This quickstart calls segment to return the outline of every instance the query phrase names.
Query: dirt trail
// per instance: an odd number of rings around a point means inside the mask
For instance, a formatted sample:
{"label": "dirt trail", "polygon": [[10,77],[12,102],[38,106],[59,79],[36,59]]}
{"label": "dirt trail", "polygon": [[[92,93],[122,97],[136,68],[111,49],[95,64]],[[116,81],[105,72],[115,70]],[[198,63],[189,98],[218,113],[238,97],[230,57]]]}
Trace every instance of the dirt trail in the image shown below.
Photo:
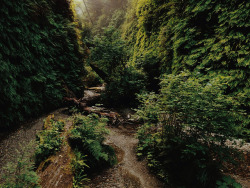
{"label": "dirt trail", "polygon": [[136,146],[138,141],[135,137],[136,129],[132,126],[124,126],[122,125],[117,128],[111,127],[109,128],[110,134],[107,139],[105,143],[114,147],[116,151],[119,163],[114,167],[105,171],[93,178],[91,182],[88,186],[92,188],[152,188],[157,188],[164,187],[162,183],[150,173],[147,167],[146,161],[138,161],[136,155]]}

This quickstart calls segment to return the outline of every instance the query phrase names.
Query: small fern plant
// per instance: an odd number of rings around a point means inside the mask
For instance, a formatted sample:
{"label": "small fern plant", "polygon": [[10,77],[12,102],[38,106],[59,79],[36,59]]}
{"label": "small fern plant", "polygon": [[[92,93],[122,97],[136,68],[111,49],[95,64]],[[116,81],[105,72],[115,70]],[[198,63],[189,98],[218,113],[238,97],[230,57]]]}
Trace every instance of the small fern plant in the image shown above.
{"label": "small fern plant", "polygon": [[116,163],[116,159],[114,151],[110,146],[104,144],[105,137],[108,133],[108,131],[105,127],[107,123],[108,120],[105,118],[100,118],[95,114],[91,114],[93,115],[86,116],[76,115],[74,119],[74,128],[71,130],[69,139],[70,143],[74,150],[80,151],[81,152],[85,155],[87,155],[86,159],[87,163],[90,168],[97,167],[105,166],[106,165],[110,166],[115,164]]}

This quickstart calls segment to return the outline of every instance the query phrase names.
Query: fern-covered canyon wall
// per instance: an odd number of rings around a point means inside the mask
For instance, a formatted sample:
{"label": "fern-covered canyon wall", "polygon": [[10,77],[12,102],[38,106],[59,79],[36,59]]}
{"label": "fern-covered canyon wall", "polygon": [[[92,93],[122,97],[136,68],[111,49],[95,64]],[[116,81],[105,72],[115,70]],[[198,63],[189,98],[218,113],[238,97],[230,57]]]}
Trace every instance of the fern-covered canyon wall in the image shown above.
{"label": "fern-covered canyon wall", "polygon": [[79,50],[76,33],[74,28],[73,17],[69,1],[65,0],[38,0],[40,1],[26,0],[16,1],[2,0],[0,8],[0,68],[0,127],[7,127],[16,123],[38,115],[45,111],[58,107],[62,102],[63,97],[67,94],[68,90],[73,91],[77,96],[82,96],[82,84],[80,79],[82,72],[82,55]]}
{"label": "fern-covered canyon wall", "polygon": [[[179,0],[160,0],[130,0],[125,22],[122,29],[123,33],[123,37],[129,45],[133,46],[131,52],[132,56],[129,61],[131,65],[143,70],[149,78],[148,81],[151,82],[151,89],[158,83],[154,78],[159,77],[164,74],[178,74],[182,71],[189,71],[194,76],[208,82],[213,79],[217,79],[226,82],[225,93],[230,96],[240,105],[242,109],[249,109],[249,102],[248,98],[250,94],[249,86],[250,80],[250,57],[249,53],[250,49],[250,45],[249,41],[250,35],[249,31],[250,21],[250,3],[244,0],[240,1],[232,0],[221,1],[201,0],[189,0],[185,1]],[[248,120],[245,125],[249,124]]]}
{"label": "fern-covered canyon wall", "polygon": [[249,34],[248,30],[250,25],[249,16],[249,9],[250,3],[247,1],[206,1],[208,0],[199,1],[195,0],[181,1],[134,0],[130,2],[129,9],[124,27],[125,31],[124,36],[134,47],[132,61],[136,64],[150,64],[144,61],[150,56],[155,61],[150,63],[158,68],[161,73],[177,73],[185,69],[201,76],[213,77],[217,75],[230,76],[228,81],[230,86],[230,91],[238,93],[240,89],[246,88],[249,83]]}

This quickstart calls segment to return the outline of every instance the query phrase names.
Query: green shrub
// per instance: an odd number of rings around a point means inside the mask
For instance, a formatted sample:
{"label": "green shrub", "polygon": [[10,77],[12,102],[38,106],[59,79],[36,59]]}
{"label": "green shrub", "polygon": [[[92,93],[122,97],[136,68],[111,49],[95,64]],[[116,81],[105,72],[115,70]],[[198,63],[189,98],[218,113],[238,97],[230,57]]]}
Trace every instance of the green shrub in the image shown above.
{"label": "green shrub", "polygon": [[40,163],[45,160],[50,156],[54,154],[61,149],[60,148],[63,138],[62,139],[61,134],[64,128],[64,122],[51,120],[50,119],[51,123],[52,123],[50,128],[46,130],[44,130],[37,134],[37,136],[36,140],[38,144],[36,148],[35,155],[36,166],[39,166]]}
{"label": "green shrub", "polygon": [[126,45],[125,46],[125,41],[121,39],[120,32],[115,27],[110,26],[110,27],[105,28],[103,34],[95,36],[91,42],[93,47],[91,47],[91,53],[88,61],[97,65],[106,75],[106,77],[102,79],[107,83],[106,92],[103,97],[103,103],[110,105],[117,105],[125,104],[129,105],[135,103],[136,94],[143,90],[146,82],[145,75],[141,73],[137,70],[131,66],[126,66],[127,63],[129,52]]}
{"label": "green shrub", "polygon": [[159,52],[154,48],[150,49],[148,49],[141,52],[140,56],[136,56],[134,62],[135,65],[137,69],[141,70],[142,68],[144,75],[145,73],[146,80],[145,78],[146,82],[144,84],[146,87],[148,91],[153,91],[158,92],[159,88],[159,81],[160,83],[159,77],[161,76],[161,72],[159,70],[161,66],[161,64],[158,57],[157,56]]}
{"label": "green shrub", "polygon": [[82,155],[86,155],[86,163],[90,168],[85,170],[87,174],[87,171],[94,170],[108,166],[114,165],[116,162],[116,158],[114,150],[110,146],[103,144],[105,139],[104,135],[108,134],[108,130],[105,127],[107,120],[106,118],[100,118],[95,114],[91,114],[93,115],[85,116],[77,115],[74,119],[74,128],[70,132],[69,141],[73,149],[77,151],[82,153]]}
{"label": "green shrub", "polygon": [[39,178],[34,169],[34,165],[33,152],[30,151],[32,151],[35,144],[32,141],[28,144],[24,143],[21,145],[20,143],[20,148],[17,152],[16,156],[15,157],[15,161],[13,162],[8,163],[4,169],[4,173],[5,173],[2,178],[3,178],[4,182],[0,187],[3,188],[22,188],[26,187],[33,188],[39,188]]}
{"label": "green shrub", "polygon": [[138,150],[138,155],[146,155],[149,161],[149,166],[161,177],[167,181],[167,179],[189,187],[213,187],[220,176],[220,170],[224,162],[234,162],[234,158],[238,156],[237,152],[225,145],[226,139],[232,139],[237,133],[237,127],[241,126],[236,118],[245,113],[236,108],[234,103],[234,99],[223,94],[225,84],[222,77],[219,81],[215,79],[209,81],[198,79],[192,76],[188,73],[181,73],[179,76],[168,75],[161,81],[161,90],[160,94],[145,94],[140,96],[142,106],[137,110],[137,114],[145,123],[138,132],[139,143]]}
{"label": "green shrub", "polygon": [[118,30],[111,26],[104,29],[104,33],[100,35],[96,35],[93,39],[92,41],[88,41],[92,44],[90,48],[91,52],[88,60],[90,63],[94,63],[103,71],[109,76],[119,67],[125,66],[125,64],[128,58],[128,53],[127,49],[125,45],[125,41],[121,39],[120,34]]}

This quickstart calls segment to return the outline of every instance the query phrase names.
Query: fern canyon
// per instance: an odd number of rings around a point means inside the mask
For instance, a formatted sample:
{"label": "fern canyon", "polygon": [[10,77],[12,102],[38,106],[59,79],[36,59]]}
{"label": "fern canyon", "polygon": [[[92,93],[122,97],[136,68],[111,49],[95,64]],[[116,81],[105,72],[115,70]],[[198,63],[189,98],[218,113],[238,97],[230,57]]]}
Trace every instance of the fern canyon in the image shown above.
{"label": "fern canyon", "polygon": [[230,188],[250,188],[250,183],[250,52],[250,2],[246,0],[88,0],[1,0],[0,7],[0,188]]}

